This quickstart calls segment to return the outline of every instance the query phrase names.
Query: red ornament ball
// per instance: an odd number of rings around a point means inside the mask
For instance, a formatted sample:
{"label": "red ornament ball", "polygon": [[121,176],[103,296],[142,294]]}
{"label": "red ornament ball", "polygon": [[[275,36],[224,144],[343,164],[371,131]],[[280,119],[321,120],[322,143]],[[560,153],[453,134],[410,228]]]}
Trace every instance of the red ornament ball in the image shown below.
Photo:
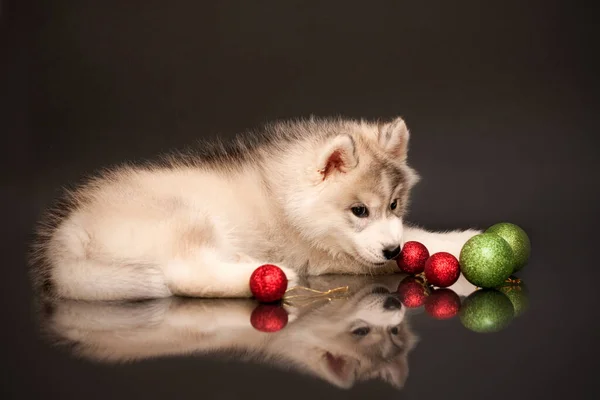
{"label": "red ornament ball", "polygon": [[286,292],[288,281],[284,272],[277,266],[269,264],[265,264],[256,269],[252,274],[250,278],[250,289],[253,295],[258,301],[267,303],[281,300]]}
{"label": "red ornament ball", "polygon": [[445,288],[434,290],[427,298],[425,302],[425,311],[434,318],[440,320],[449,319],[457,315],[461,307],[461,303],[460,298],[453,290]]}
{"label": "red ornament ball", "polygon": [[425,302],[426,299],[429,294],[429,289],[422,278],[411,276],[406,276],[400,283],[397,289],[401,301],[407,308],[416,308],[422,306]]}
{"label": "red ornament ball", "polygon": [[288,322],[288,315],[285,309],[281,306],[269,304],[259,304],[253,311],[250,318],[251,325],[256,329],[263,332],[275,332],[284,328]]}
{"label": "red ornament ball", "polygon": [[456,257],[449,253],[445,252],[439,252],[432,255],[426,262],[424,271],[427,282],[433,286],[442,287],[446,287],[450,286],[456,282],[460,275],[460,264]]}
{"label": "red ornament ball", "polygon": [[425,246],[419,242],[415,241],[410,241],[405,243],[400,254],[396,260],[399,269],[408,274],[418,274],[424,271],[426,261],[430,256],[429,252]]}

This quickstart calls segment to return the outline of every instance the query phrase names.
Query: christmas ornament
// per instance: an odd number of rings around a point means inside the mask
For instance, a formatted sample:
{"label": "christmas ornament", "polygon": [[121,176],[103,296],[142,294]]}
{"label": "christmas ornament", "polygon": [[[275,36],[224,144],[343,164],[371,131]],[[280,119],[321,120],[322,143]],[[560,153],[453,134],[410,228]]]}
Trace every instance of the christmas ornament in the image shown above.
{"label": "christmas ornament", "polygon": [[284,328],[288,322],[288,315],[285,309],[279,305],[265,304],[259,304],[253,311],[250,318],[251,325],[256,329],[263,332],[275,332]]}
{"label": "christmas ornament", "polygon": [[401,301],[407,308],[416,308],[422,306],[430,292],[430,290],[422,278],[413,276],[406,276],[400,283],[397,289]]}
{"label": "christmas ornament", "polygon": [[250,289],[253,295],[258,301],[267,303],[281,300],[286,292],[288,281],[284,272],[277,266],[269,264],[265,264],[257,268],[252,274],[250,278]]}
{"label": "christmas ornament", "polygon": [[529,238],[525,231],[515,224],[503,222],[494,225],[488,228],[485,232],[495,234],[503,238],[509,245],[513,251],[514,255],[514,266],[513,273],[523,268],[527,263],[529,259],[531,250],[531,246]]}
{"label": "christmas ornament", "polygon": [[444,320],[445,319],[449,319],[457,315],[461,307],[461,303],[460,298],[453,290],[445,288],[435,290],[425,299],[425,311],[431,316],[436,319]]}
{"label": "christmas ornament", "polygon": [[430,255],[427,248],[419,242],[415,241],[410,241],[405,243],[399,256],[397,257],[396,262],[400,270],[409,274],[418,274],[424,271],[425,263]]}
{"label": "christmas ornament", "polygon": [[514,277],[510,277],[506,282],[497,288],[501,292],[508,297],[512,304],[515,311],[515,317],[521,316],[529,307],[529,292],[528,288],[522,280],[518,278]]}
{"label": "christmas ornament", "polygon": [[486,288],[492,288],[500,285],[510,276],[513,271],[514,261],[514,255],[512,250],[508,243],[499,236],[489,233],[484,233],[473,236],[465,243],[460,254],[460,267],[463,274],[468,281],[474,285]]}
{"label": "christmas ornament", "polygon": [[445,252],[439,252],[434,254],[426,260],[424,271],[425,277],[428,283],[434,286],[442,287],[446,287],[450,286],[456,282],[460,275],[460,266],[458,260],[452,254]]}
{"label": "christmas ornament", "polygon": [[497,332],[503,329],[510,324],[514,317],[514,308],[509,298],[497,290],[493,289],[481,289],[474,292],[467,297],[462,306],[459,316],[463,326],[472,331],[479,333],[488,333]]}

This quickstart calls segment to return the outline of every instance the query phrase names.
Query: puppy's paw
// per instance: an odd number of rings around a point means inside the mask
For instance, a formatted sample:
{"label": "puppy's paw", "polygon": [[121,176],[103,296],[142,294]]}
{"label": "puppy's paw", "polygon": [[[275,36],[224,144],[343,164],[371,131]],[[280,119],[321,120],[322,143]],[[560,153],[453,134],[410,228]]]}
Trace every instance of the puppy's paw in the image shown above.
{"label": "puppy's paw", "polygon": [[465,239],[465,241],[476,235],[483,233],[483,230],[471,229],[469,229],[462,232]]}
{"label": "puppy's paw", "polygon": [[297,273],[293,270],[287,267],[282,267],[280,266],[281,269],[285,274],[288,280],[288,289],[299,285],[300,283],[300,279]]}
{"label": "puppy's paw", "polygon": [[481,230],[470,229],[462,232],[461,231],[460,238],[460,243],[461,249],[467,241],[473,237],[479,234],[483,233],[483,231]]}
{"label": "puppy's paw", "polygon": [[268,264],[275,265],[281,269],[285,274],[288,280],[288,289],[299,284],[300,280],[297,273],[293,269],[279,265],[278,263],[273,262],[269,262],[261,260],[257,260],[247,255],[239,252],[236,256],[237,261],[244,264],[253,265],[252,272],[260,266]]}
{"label": "puppy's paw", "polygon": [[480,230],[471,229],[467,229],[469,230],[455,232],[452,236],[449,244],[448,245],[448,251],[452,254],[457,258],[460,258],[460,253],[463,247],[468,240],[477,235],[484,232]]}

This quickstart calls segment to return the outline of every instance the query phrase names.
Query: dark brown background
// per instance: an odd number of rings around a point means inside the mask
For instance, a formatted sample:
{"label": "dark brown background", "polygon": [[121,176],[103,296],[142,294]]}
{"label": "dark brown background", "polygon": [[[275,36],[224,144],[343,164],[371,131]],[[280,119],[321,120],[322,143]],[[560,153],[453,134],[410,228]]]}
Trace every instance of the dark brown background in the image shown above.
{"label": "dark brown background", "polygon": [[[547,1],[327,1],[95,1],[83,0],[40,2],[4,1],[1,8],[2,138],[3,271],[0,294],[2,301],[2,398],[194,398],[236,398],[260,393],[268,376],[277,398],[344,397],[457,398],[589,398],[594,393],[598,351],[597,261],[594,252],[598,247],[598,127],[596,23],[591,2]],[[34,222],[64,186],[99,168],[123,161],[144,159],[193,142],[198,137],[228,136],[276,118],[303,117],[311,114],[374,118],[404,115],[412,132],[410,159],[424,178],[415,190],[411,219],[431,228],[485,227],[504,219],[519,224],[531,234],[534,251],[530,267],[523,273],[532,290],[532,310],[510,329],[489,337],[465,333],[456,320],[443,326],[423,321],[418,328],[424,340],[411,357],[411,376],[404,391],[397,393],[378,383],[363,384],[351,392],[341,392],[320,381],[279,371],[201,358],[174,359],[110,368],[74,360],[40,340],[31,319],[31,296],[24,256]]]}

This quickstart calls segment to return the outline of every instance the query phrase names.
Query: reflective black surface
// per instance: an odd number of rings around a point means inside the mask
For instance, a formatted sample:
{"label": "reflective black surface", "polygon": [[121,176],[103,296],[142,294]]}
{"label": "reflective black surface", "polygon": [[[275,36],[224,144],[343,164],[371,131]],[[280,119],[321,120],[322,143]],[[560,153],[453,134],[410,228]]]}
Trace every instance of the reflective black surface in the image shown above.
{"label": "reflective black surface", "polygon": [[[63,1],[2,3],[3,80],[2,133],[3,276],[0,280],[2,303],[2,398],[92,399],[97,398],[349,398],[464,399],[597,398],[598,318],[598,138],[597,66],[592,46],[596,30],[591,9],[576,2],[544,1],[466,2],[322,2],[321,6],[300,2],[169,2]],[[198,137],[228,136],[274,118],[300,117],[312,114],[375,118],[403,114],[412,132],[410,159],[423,178],[414,193],[410,219],[432,229],[486,227],[503,220],[519,224],[530,234],[533,251],[529,265],[518,275],[527,286],[527,309],[497,332],[478,333],[466,328],[459,316],[446,320],[435,320],[424,308],[387,310],[382,306],[390,295],[376,289],[367,305],[356,299],[370,285],[382,285],[393,293],[403,277],[397,274],[376,283],[369,278],[336,277],[306,283],[321,290],[350,285],[347,296],[298,311],[292,309],[285,329],[271,334],[258,332],[249,322],[256,304],[250,301],[169,300],[123,305],[38,302],[29,286],[25,256],[34,223],[62,188],[96,169],[122,161],[146,159],[173,148],[186,146]],[[366,306],[373,320],[368,333],[351,323]]]}

